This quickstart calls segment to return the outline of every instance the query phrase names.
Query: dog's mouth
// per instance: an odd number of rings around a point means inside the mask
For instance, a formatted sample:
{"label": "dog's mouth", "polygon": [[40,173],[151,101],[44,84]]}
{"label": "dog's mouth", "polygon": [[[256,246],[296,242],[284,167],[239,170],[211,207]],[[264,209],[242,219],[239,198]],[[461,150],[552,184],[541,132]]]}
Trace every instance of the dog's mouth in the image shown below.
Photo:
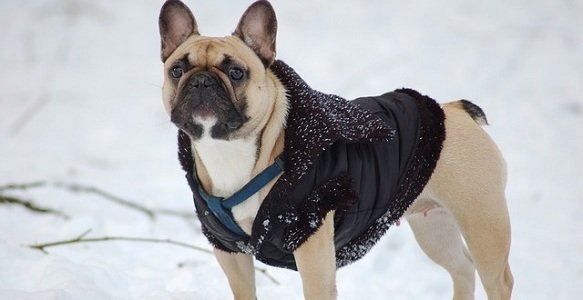
{"label": "dog's mouth", "polygon": [[237,101],[239,105],[232,101],[226,87],[216,76],[209,72],[202,72],[192,76],[179,94],[174,107],[171,112],[171,121],[179,128],[187,133],[192,139],[198,139],[207,133],[213,138],[227,140],[249,120],[245,115],[246,103],[243,101]]}

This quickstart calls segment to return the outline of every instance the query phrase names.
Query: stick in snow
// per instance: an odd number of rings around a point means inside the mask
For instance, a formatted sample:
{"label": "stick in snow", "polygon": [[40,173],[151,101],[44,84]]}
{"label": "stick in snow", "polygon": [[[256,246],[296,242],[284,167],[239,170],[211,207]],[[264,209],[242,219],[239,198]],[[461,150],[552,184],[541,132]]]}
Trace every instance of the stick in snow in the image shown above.
{"label": "stick in snow", "polygon": [[56,215],[65,219],[69,219],[69,216],[60,211],[51,208],[41,207],[30,201],[10,196],[0,194],[0,204],[4,203],[20,205],[35,213],[52,214]]}

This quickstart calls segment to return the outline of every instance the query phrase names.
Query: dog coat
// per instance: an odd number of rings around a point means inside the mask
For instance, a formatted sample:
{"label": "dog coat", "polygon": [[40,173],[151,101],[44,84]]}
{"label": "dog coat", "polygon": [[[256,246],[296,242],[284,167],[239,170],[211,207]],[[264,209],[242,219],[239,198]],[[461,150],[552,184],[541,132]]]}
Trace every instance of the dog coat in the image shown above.
{"label": "dog coat", "polygon": [[186,134],[179,131],[179,158],[192,191],[197,215],[204,234],[213,246],[224,251],[250,254],[266,264],[297,270],[293,252],[318,229],[327,213],[334,209],[336,265],[342,267],[363,257],[388,229],[394,223],[400,218],[426,185],[436,165],[445,135],[443,111],[435,101],[410,89],[401,89],[378,96],[358,98],[350,101],[311,89],[291,67],[277,59],[270,68],[286,88],[289,102],[289,111],[286,123],[284,152],[285,166],[284,171],[262,203],[253,224],[251,236],[236,234],[225,227],[210,210],[201,196],[201,189],[196,178],[190,140]]}

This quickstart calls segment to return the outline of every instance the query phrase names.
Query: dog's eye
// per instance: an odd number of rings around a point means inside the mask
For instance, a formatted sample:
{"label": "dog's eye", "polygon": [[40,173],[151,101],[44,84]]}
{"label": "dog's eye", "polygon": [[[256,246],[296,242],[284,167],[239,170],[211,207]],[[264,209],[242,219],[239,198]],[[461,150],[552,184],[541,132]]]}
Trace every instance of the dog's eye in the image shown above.
{"label": "dog's eye", "polygon": [[183,68],[177,64],[170,69],[170,76],[175,79],[176,79],[180,78],[183,74]]}
{"label": "dog's eye", "polygon": [[229,75],[231,79],[236,81],[241,80],[244,76],[244,72],[241,68],[237,67],[234,67],[229,70]]}

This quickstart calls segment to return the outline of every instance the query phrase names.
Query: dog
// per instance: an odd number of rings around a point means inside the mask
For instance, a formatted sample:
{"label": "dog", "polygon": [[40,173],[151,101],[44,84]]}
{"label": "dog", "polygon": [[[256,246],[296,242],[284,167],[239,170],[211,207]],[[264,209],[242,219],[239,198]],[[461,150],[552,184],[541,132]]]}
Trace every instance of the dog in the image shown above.
{"label": "dog", "polygon": [[213,246],[215,255],[226,276],[235,299],[256,299],[253,257],[271,265],[299,270],[305,299],[336,299],[336,269],[363,257],[390,226],[406,217],[421,248],[432,260],[446,269],[453,280],[453,299],[473,299],[476,269],[489,299],[510,299],[513,279],[508,262],[510,243],[510,222],[505,198],[506,166],[498,147],[482,128],[487,122],[485,114],[478,106],[466,100],[449,102],[441,105],[413,90],[403,89],[373,97],[364,97],[349,101],[311,89],[292,68],[276,58],[277,20],[271,3],[263,0],[254,3],[245,11],[232,35],[220,38],[201,36],[194,16],[187,6],[178,0],[167,0],[160,11],[161,58],[164,65],[163,103],[171,121],[179,128],[179,158],[193,193],[196,210],[203,232]]}

